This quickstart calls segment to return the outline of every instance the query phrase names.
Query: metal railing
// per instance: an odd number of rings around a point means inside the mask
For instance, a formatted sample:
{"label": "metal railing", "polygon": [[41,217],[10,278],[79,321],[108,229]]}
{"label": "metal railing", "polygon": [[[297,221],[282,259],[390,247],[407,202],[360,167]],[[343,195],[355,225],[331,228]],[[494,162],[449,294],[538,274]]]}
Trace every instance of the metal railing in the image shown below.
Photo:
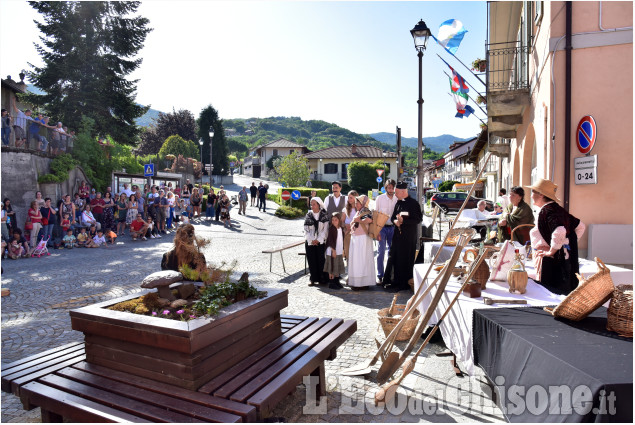
{"label": "metal railing", "polygon": [[487,45],[487,92],[492,92],[525,89],[529,89],[529,60],[530,46],[523,46],[520,41],[493,43]]}
{"label": "metal railing", "polygon": [[[12,120],[9,133],[3,127],[2,148],[8,148],[12,150],[43,153],[50,155],[58,155],[64,153],[71,153],[73,149],[75,136],[58,131],[54,128],[47,126],[46,127],[38,122],[26,120],[19,122]],[[37,133],[30,130],[33,124],[38,125],[40,129]]]}

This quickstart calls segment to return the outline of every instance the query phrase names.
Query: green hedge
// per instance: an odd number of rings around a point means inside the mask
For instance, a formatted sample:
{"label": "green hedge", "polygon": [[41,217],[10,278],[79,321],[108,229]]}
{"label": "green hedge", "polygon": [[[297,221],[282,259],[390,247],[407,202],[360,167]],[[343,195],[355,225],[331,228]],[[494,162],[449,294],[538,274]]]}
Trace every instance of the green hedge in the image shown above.
{"label": "green hedge", "polygon": [[293,200],[283,201],[280,197],[283,191],[287,191],[291,193],[296,190],[300,191],[301,197],[305,198],[310,196],[312,191],[316,191],[316,195],[323,200],[329,195],[329,189],[314,188],[300,187],[291,187],[287,188],[279,188],[277,194],[273,195],[274,199],[271,199],[280,205],[290,205],[296,207],[301,206],[301,208],[304,208],[306,201],[305,199],[297,200]]}
{"label": "green hedge", "polygon": [[[332,188],[332,182],[328,181],[325,181],[311,180],[313,190],[314,189],[326,189],[330,191]],[[351,189],[351,187],[349,186],[347,181],[341,181],[342,187],[341,193],[344,194],[348,194],[348,193]]]}
{"label": "green hedge", "polygon": [[275,215],[282,218],[290,219],[294,219],[299,217],[303,217],[306,213],[302,209],[293,207],[285,206],[281,206],[275,211]]}

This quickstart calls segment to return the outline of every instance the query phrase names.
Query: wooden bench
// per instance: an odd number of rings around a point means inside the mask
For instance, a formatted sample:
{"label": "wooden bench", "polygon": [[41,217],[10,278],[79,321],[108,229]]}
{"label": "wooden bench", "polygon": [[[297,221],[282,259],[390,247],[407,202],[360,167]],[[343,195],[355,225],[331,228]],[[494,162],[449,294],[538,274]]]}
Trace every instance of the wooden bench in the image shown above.
{"label": "wooden bench", "polygon": [[298,246],[302,245],[306,242],[304,240],[295,242],[279,247],[262,251],[262,253],[266,253],[270,254],[270,273],[272,270],[272,261],[273,253],[279,252],[280,254],[284,272],[286,273],[286,270],[282,253],[282,251]]}
{"label": "wooden bench", "polygon": [[83,342],[68,344],[7,365],[2,368],[2,389],[19,396],[25,409],[42,408],[42,422],[59,422],[64,419],[81,422],[252,422],[261,420],[308,375],[320,376],[316,400],[325,393],[324,361],[335,359],[336,350],[356,329],[356,322],[352,320],[307,318],[299,316],[281,315],[283,335],[231,368],[194,391],[85,362]]}

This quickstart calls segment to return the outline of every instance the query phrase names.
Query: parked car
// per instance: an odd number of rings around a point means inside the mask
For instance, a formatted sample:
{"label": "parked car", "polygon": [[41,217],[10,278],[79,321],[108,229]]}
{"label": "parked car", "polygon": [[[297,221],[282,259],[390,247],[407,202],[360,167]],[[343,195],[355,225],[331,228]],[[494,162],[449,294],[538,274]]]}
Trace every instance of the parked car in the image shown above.
{"label": "parked car", "polygon": [[[437,204],[444,213],[450,212],[451,211],[458,212],[467,197],[467,193],[463,192],[438,192],[433,195],[431,199],[431,205]],[[471,196],[467,203],[466,208],[476,208],[478,203],[482,199]],[[486,210],[493,211],[494,207],[493,202],[486,200]]]}

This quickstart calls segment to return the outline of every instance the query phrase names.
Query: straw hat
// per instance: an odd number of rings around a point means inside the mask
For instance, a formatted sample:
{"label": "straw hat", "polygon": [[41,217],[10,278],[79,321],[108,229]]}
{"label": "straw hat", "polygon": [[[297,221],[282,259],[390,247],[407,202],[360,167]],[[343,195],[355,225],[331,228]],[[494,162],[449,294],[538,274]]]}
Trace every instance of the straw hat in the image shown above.
{"label": "straw hat", "polygon": [[535,191],[557,202],[560,202],[560,200],[557,196],[556,193],[558,186],[549,180],[543,179],[539,179],[531,186],[524,186],[527,188]]}
{"label": "straw hat", "polygon": [[360,195],[356,197],[356,200],[359,201],[362,206],[362,207],[366,207],[368,205],[369,201],[369,200],[368,196],[364,195]]}

